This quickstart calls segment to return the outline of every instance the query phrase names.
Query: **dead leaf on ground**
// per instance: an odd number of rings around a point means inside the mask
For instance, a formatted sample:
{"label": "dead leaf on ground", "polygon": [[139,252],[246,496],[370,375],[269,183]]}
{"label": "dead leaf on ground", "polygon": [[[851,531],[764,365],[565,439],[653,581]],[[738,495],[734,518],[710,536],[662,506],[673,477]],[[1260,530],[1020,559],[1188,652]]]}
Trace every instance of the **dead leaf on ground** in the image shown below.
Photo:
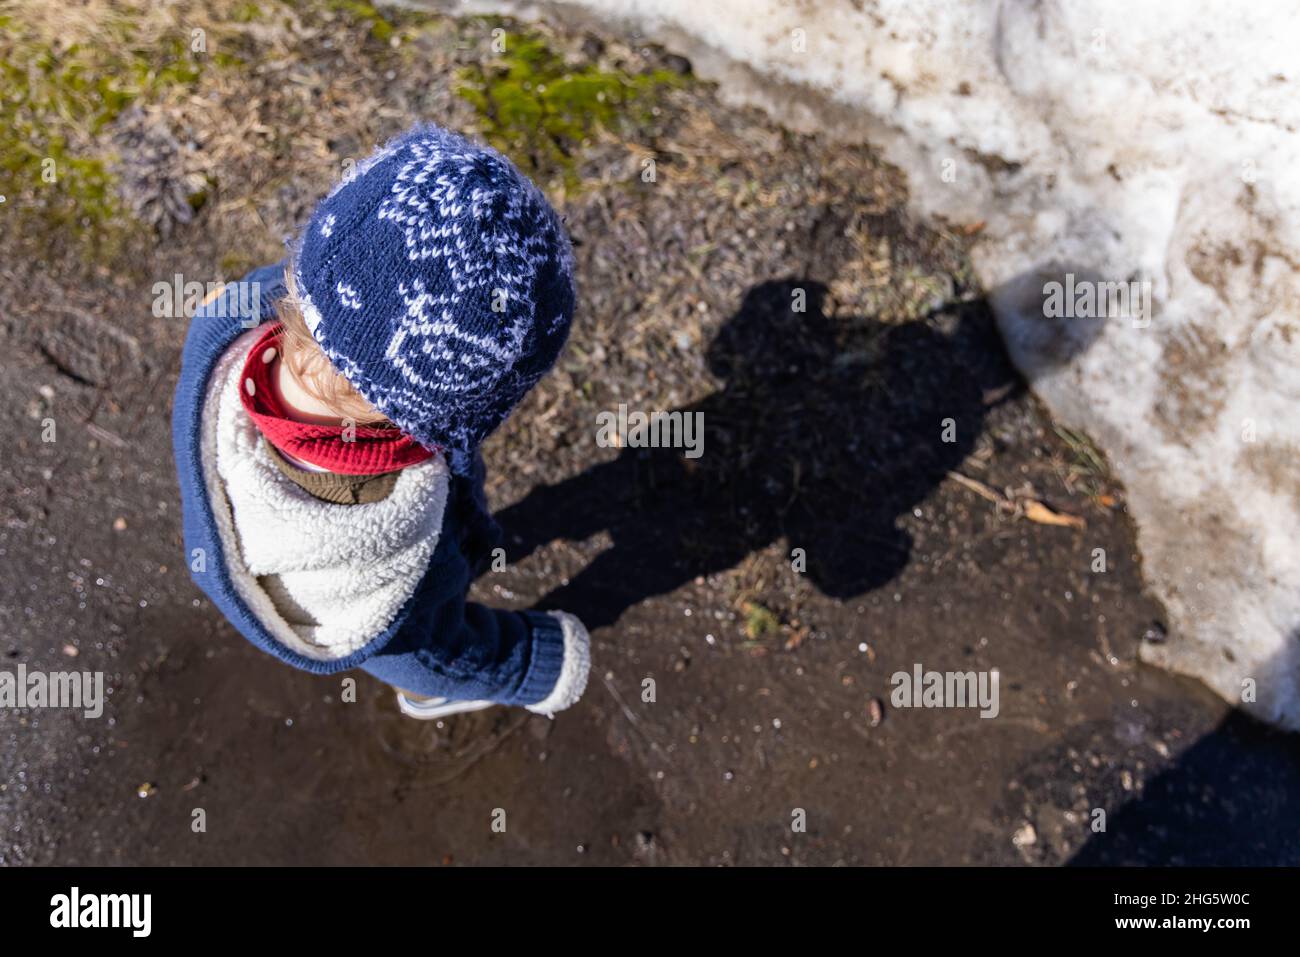
{"label": "dead leaf on ground", "polygon": [[1035,500],[1028,500],[1021,503],[1026,518],[1036,523],[1048,525],[1069,527],[1079,529],[1086,529],[1086,522],[1083,518],[1057,512]]}

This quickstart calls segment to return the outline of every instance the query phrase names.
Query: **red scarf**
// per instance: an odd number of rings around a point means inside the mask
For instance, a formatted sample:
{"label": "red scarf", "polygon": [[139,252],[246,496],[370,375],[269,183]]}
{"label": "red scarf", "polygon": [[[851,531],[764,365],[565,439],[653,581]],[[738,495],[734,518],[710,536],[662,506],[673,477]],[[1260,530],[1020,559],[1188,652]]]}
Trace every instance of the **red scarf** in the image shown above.
{"label": "red scarf", "polygon": [[288,417],[274,383],[280,355],[281,323],[273,323],[251,348],[243,368],[240,393],[244,408],[261,434],[277,449],[288,456],[335,473],[347,475],[377,475],[428,460],[434,453],[394,427],[357,426],[345,430],[341,425],[326,425],[297,422]]}

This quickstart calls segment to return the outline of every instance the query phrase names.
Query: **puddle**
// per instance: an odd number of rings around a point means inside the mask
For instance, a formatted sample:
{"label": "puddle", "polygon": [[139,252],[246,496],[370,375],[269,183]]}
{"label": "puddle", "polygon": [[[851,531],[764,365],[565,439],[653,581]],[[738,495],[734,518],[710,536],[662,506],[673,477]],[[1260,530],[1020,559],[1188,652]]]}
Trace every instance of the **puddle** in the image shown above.
{"label": "puddle", "polygon": [[450,781],[463,774],[527,724],[532,714],[522,709],[503,706],[426,721],[410,718],[400,712],[393,692],[385,687],[365,692],[363,704],[364,723],[380,745],[378,749],[368,750],[368,759],[380,764],[389,760],[420,770],[422,779],[437,782]]}

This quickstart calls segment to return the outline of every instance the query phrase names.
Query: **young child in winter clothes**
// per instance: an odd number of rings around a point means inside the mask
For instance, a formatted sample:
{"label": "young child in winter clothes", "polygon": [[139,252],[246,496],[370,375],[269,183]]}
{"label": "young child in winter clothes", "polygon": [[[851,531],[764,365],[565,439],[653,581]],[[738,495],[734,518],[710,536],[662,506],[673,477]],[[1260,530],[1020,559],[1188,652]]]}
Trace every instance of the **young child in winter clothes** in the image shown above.
{"label": "young child in winter clothes", "polygon": [[436,127],[421,125],[378,150],[319,204],[289,261],[250,273],[238,298],[260,288],[255,328],[220,296],[197,311],[187,336],[173,414],[173,433],[191,575],[232,623],[256,646],[289,664],[322,675],[360,667],[396,688],[403,712],[430,718],[494,704],[519,705],[548,716],[575,703],[584,691],[589,665],[589,638],[581,622],[566,613],[496,611],[465,600],[470,583],[498,543],[499,532],[486,507],[479,445],[554,363],[566,338],[574,305],[571,251],[563,228],[540,192],[503,156]]}

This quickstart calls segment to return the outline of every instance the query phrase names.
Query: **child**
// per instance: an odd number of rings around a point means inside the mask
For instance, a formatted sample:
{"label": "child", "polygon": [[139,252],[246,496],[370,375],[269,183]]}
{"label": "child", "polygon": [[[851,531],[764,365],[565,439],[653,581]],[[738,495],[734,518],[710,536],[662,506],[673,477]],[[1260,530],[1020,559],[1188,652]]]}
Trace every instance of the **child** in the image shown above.
{"label": "child", "polygon": [[584,626],[569,614],[498,611],[465,601],[469,585],[498,543],[500,533],[486,509],[479,445],[554,363],[566,338],[574,304],[571,250],[563,228],[540,192],[500,154],[433,126],[420,126],[387,144],[321,201],[288,263],[256,270],[243,281],[260,294],[256,328],[219,297],[196,312],[186,340],[173,415],[173,435],[183,507],[185,542],[194,579],[238,630],[263,651],[314,674],[333,674],[359,667],[395,687],[404,713],[426,718],[503,703],[550,715],[575,703],[586,688],[590,643]]}

